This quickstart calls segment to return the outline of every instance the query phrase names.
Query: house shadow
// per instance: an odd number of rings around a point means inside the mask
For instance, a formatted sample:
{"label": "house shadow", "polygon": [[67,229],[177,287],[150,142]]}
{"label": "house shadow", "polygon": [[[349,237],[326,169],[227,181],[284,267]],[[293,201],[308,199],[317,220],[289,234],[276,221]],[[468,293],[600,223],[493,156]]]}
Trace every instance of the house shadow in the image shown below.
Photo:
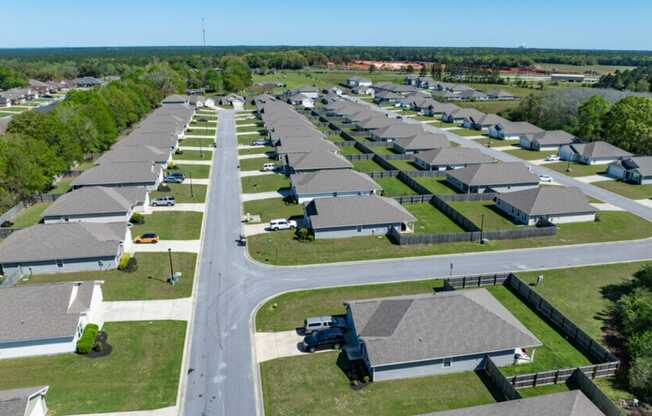
{"label": "house shadow", "polygon": [[486,371],[482,370],[476,370],[474,373],[479,379],[496,402],[501,402],[509,400],[491,380],[488,375]]}

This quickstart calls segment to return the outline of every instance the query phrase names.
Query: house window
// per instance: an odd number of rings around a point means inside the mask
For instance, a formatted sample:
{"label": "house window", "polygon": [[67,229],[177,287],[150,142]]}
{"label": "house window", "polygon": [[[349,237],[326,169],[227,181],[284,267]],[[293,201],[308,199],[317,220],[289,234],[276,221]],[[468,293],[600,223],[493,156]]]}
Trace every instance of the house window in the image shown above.
{"label": "house window", "polygon": [[357,231],[358,232],[362,232],[362,226],[358,226],[356,227]]}
{"label": "house window", "polygon": [[62,268],[63,268],[63,261],[61,260],[56,260],[57,267]]}
{"label": "house window", "polygon": [[443,367],[446,368],[450,368],[452,365],[452,359],[450,358],[445,358],[443,361]]}

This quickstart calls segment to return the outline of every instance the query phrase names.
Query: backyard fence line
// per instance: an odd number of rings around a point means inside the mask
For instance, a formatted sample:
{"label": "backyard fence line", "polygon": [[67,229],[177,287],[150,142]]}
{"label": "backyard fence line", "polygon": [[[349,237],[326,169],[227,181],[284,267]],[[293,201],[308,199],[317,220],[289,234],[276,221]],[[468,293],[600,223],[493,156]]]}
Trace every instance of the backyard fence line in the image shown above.
{"label": "backyard fence line", "polygon": [[581,390],[587,398],[588,398],[607,416],[622,416],[623,414],[609,398],[604,394],[600,388],[593,383],[591,379],[586,376],[583,371],[576,371],[569,380],[569,383],[575,386]]}
{"label": "backyard fence line", "polygon": [[404,173],[409,176],[412,177],[444,177],[448,176],[446,171],[428,170],[416,170],[414,171],[405,171]]}
{"label": "backyard fence line", "polygon": [[434,195],[431,201],[431,203],[465,231],[470,232],[480,231],[480,228],[472,221],[456,210],[444,200],[438,196]]}
{"label": "backyard fence line", "polygon": [[490,201],[494,200],[499,195],[496,193],[487,192],[489,193],[475,193],[453,194],[439,194],[438,197],[443,201]]}
{"label": "backyard fence line", "polygon": [[[53,202],[63,195],[62,193],[54,194],[42,194],[40,193],[26,198],[15,205],[1,215],[0,216],[0,224],[1,224],[7,221],[13,221],[20,212],[32,205],[36,203],[43,202]],[[0,238],[5,238],[5,236]]]}
{"label": "backyard fence line", "polygon": [[521,394],[517,390],[502,373],[495,364],[489,355],[485,355],[483,362],[483,369],[482,369],[491,383],[502,395],[506,400],[516,400],[522,398]]}

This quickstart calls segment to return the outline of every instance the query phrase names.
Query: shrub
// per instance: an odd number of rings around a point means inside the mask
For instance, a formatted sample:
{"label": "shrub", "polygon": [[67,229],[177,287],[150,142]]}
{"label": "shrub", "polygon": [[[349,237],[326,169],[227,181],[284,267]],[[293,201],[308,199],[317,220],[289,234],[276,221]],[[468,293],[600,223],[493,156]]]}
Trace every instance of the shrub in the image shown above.
{"label": "shrub", "polygon": [[312,241],[314,240],[314,236],[311,231],[307,228],[306,227],[302,227],[297,230],[296,235],[298,240],[301,241]]}
{"label": "shrub", "polygon": [[133,213],[130,219],[130,222],[133,224],[144,224],[145,222],[144,216],[142,214],[138,213]]}
{"label": "shrub", "polygon": [[138,270],[138,263],[136,258],[134,257],[130,257],[127,264],[125,271],[129,273],[130,273],[134,272]]}
{"label": "shrub", "polygon": [[174,162],[170,161],[169,163],[168,161],[167,168],[169,170],[176,170],[177,168],[176,164]]}
{"label": "shrub", "polygon": [[82,354],[88,354],[93,348],[95,343],[95,339],[99,330],[98,325],[94,324],[87,324],[85,327],[82,335],[77,342],[76,347],[77,353]]}
{"label": "shrub", "polygon": [[129,254],[124,253],[121,257],[120,257],[118,265],[118,270],[123,271],[125,271],[127,268],[129,261],[130,257]]}
{"label": "shrub", "polygon": [[171,189],[169,185],[165,184],[160,184],[157,189],[157,191],[162,192],[171,192]]}

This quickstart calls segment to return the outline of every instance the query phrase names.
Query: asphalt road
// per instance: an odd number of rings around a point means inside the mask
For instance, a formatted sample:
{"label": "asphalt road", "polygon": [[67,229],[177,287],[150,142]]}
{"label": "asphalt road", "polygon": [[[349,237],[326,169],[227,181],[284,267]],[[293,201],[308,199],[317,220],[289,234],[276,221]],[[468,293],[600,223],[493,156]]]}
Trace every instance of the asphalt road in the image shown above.
{"label": "asphalt road", "polygon": [[[250,415],[263,415],[263,410],[257,366],[252,351],[253,314],[259,304],[270,297],[285,291],[342,285],[388,282],[446,276],[543,269],[652,259],[652,239],[629,242],[620,242],[426,257],[294,267],[275,267],[252,262],[245,256],[245,249],[235,244],[240,232],[240,183],[237,167],[237,143],[232,111],[221,111],[218,132],[218,145],[215,153],[210,195],[207,204],[205,231],[197,287],[194,324],[191,333],[189,366],[181,408],[185,416]],[[626,208],[630,204],[620,198],[600,196],[595,197]],[[647,218],[652,219],[650,209],[640,211]],[[469,141],[455,137],[450,139]],[[561,182],[565,178],[554,178]]]}

